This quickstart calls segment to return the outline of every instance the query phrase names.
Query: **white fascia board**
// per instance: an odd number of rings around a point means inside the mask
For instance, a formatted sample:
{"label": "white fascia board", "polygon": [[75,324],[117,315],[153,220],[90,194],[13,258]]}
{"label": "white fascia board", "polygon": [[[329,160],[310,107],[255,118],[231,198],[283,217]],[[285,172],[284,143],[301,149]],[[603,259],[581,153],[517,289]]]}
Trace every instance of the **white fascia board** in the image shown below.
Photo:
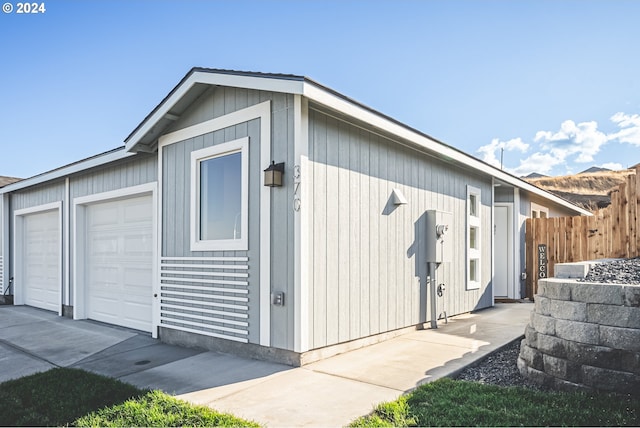
{"label": "white fascia board", "polygon": [[177,102],[196,84],[205,84],[219,86],[237,87],[242,88],[284,93],[301,94],[303,90],[303,83],[301,80],[239,75],[211,72],[195,71],[177,88],[171,96],[162,103],[154,114],[146,120],[144,124],[130,137],[126,143],[126,151],[130,151],[155,124],[170,111]]}
{"label": "white fascia board", "polygon": [[32,186],[60,178],[95,167],[137,155],[134,153],[129,153],[122,149],[93,157],[89,159],[82,161],[45,173],[26,179],[17,182],[0,188],[0,194],[8,193]]}
{"label": "white fascia board", "polygon": [[456,150],[382,116],[307,82],[304,82],[304,88],[303,95],[313,101],[363,121],[403,139],[407,140],[430,151],[440,154],[454,161],[524,190],[535,194],[583,215],[591,217],[592,213],[574,205],[567,201],[530,184],[461,152]]}
{"label": "white fascia board", "polygon": [[201,83],[214,85],[234,87],[284,93],[302,94],[304,86],[304,82],[300,79],[291,79],[272,77],[239,75],[209,72],[202,72],[196,71],[191,77],[195,79],[193,83]]}

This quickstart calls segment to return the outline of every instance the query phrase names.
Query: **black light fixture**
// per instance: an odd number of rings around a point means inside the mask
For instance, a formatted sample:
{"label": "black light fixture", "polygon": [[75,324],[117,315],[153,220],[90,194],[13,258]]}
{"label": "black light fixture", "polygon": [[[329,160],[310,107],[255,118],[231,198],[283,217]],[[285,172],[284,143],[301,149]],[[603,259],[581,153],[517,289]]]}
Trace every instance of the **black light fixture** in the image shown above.
{"label": "black light fixture", "polygon": [[282,177],[284,173],[284,163],[275,164],[274,160],[268,168],[264,170],[264,185],[268,187],[281,187],[283,182],[282,181]]}

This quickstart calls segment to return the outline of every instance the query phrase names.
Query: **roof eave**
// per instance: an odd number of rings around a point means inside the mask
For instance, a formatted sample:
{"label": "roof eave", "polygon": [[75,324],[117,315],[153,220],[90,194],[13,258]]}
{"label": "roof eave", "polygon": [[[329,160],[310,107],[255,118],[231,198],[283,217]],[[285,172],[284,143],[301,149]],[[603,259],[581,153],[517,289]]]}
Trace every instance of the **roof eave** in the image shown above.
{"label": "roof eave", "polygon": [[303,95],[317,103],[363,121],[432,152],[438,153],[441,157],[445,157],[459,164],[464,165],[491,176],[503,182],[548,199],[581,215],[591,216],[592,213],[562,198],[495,167],[431,137],[396,120],[352,100],[307,79],[305,83]]}
{"label": "roof eave", "polygon": [[197,84],[234,87],[284,93],[301,94],[305,78],[301,76],[278,74],[271,74],[252,72],[241,72],[226,70],[199,68],[193,68],[185,76],[161,102],[138,126],[125,140],[125,149],[130,152],[145,151],[140,145],[145,136],[165,117],[170,116],[170,111],[174,105],[192,89]]}
{"label": "roof eave", "polygon": [[346,115],[354,117],[430,151],[437,153],[455,162],[491,176],[501,181],[550,200],[581,215],[593,215],[589,212],[555,195],[465,153],[337,92],[306,77],[282,74],[273,74],[201,68],[192,68],[174,88],[125,140],[127,152],[149,151],[149,147],[140,143],[165,116],[171,116],[170,109],[197,84],[235,87],[301,95],[314,102]]}
{"label": "roof eave", "polygon": [[35,176],[15,182],[0,188],[0,194],[8,193],[50,181],[66,177],[72,174],[84,171],[85,170],[129,157],[134,155],[134,153],[125,152],[124,147],[120,147],[73,163]]}

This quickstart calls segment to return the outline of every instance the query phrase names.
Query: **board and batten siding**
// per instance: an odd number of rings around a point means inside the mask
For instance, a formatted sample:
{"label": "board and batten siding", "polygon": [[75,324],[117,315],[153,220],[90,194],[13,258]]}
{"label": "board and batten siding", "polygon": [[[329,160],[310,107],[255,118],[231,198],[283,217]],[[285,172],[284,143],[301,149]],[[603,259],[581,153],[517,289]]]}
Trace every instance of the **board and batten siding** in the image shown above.
{"label": "board and batten siding", "polygon": [[157,155],[141,153],[119,161],[94,168],[84,172],[72,176],[70,180],[70,196],[72,202],[74,198],[97,194],[121,189],[154,182],[157,182]]}
{"label": "board and batten siding", "polygon": [[[73,252],[72,228],[74,223],[73,202],[74,198],[89,195],[125,188],[157,181],[157,157],[150,154],[140,154],[120,161],[93,168],[89,170],[74,174],[69,177],[69,194],[67,198],[66,179],[64,178],[16,191],[10,194],[10,202],[12,213],[9,219],[13,231],[13,211],[43,205],[55,202],[62,202],[63,218],[63,244],[68,243],[69,253],[64,252],[64,257],[70,257]],[[73,302],[73,275],[67,275],[67,269],[73,273],[73,260],[62,260],[63,277],[69,278],[69,287],[63,287],[63,302]],[[14,242],[10,242],[11,248]],[[13,277],[13,271],[9,274]]]}
{"label": "board and batten siding", "polygon": [[[215,327],[228,327],[225,322],[209,321],[198,309],[211,309],[208,305],[220,301],[204,289],[198,294],[193,292],[189,302],[180,302],[185,316],[174,315],[173,327],[225,338],[246,340],[250,343],[260,343],[260,196],[263,170],[269,165],[261,165],[260,118],[252,120],[162,147],[162,263],[189,258],[216,259],[216,264],[245,265],[247,277],[243,279],[221,277],[228,289],[246,290],[246,301],[216,311],[227,313],[219,316],[221,320],[243,320],[245,326],[235,328],[246,332],[220,331]],[[191,152],[237,139],[249,136],[249,232],[248,251],[190,251],[190,208]],[[225,87],[207,90],[182,116],[170,130],[175,131],[269,100],[271,104],[271,132],[272,158],[277,162],[285,162],[285,180],[291,180],[293,172],[293,96],[282,94]],[[271,283],[274,290],[285,292],[285,306],[271,306],[271,347],[293,349],[294,330],[293,283],[293,186],[289,182],[281,188],[272,190],[271,213]],[[180,278],[180,274],[162,275],[162,290],[178,290],[163,283],[172,281],[169,277]],[[232,269],[215,269],[211,272],[238,272]],[[201,316],[200,325],[195,325],[193,316]],[[181,318],[192,321],[188,326],[181,323]],[[195,279],[206,279],[204,277],[190,276]],[[171,324],[163,326],[171,328]]]}
{"label": "board and batten siding", "polygon": [[0,195],[0,292],[4,294],[5,290],[5,250],[5,244],[6,246],[5,238],[7,234],[5,230],[6,221],[5,218],[5,199],[4,195]]}
{"label": "board and batten siding", "polygon": [[[71,229],[75,222],[75,213],[73,207],[73,202],[75,198],[118,190],[149,183],[157,182],[157,155],[141,153],[125,159],[88,170],[71,176],[69,180],[69,214]],[[74,263],[73,259],[74,243],[71,235],[65,234],[65,239],[69,239],[69,254],[71,258],[69,264],[71,272],[74,272]],[[75,281],[74,275],[70,275],[69,283],[70,302],[73,302],[73,293]]]}
{"label": "board and batten siding", "polygon": [[[422,323],[430,319],[427,283],[427,266],[425,252],[425,211],[433,209],[453,213],[453,222],[446,237],[454,244],[454,261],[439,265],[437,282],[446,284],[445,296],[437,300],[438,313],[446,311],[449,316],[492,305],[491,282],[491,210],[492,188],[490,178],[483,178],[414,150],[382,136],[310,108],[309,115],[309,195],[303,207],[310,209],[309,258],[309,342],[312,349],[323,347]],[[481,189],[482,241],[481,289],[466,290],[466,199],[467,185]],[[408,201],[407,205],[394,206],[390,199],[393,188],[400,189]]]}

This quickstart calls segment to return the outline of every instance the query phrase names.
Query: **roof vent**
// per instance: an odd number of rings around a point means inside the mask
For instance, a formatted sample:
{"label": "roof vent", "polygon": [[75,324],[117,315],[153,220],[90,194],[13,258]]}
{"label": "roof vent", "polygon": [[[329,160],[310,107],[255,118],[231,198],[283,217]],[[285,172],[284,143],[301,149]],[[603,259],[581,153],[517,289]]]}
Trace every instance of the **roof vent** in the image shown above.
{"label": "roof vent", "polygon": [[401,205],[406,204],[409,202],[407,200],[400,190],[396,188],[392,189],[391,202],[395,205]]}

